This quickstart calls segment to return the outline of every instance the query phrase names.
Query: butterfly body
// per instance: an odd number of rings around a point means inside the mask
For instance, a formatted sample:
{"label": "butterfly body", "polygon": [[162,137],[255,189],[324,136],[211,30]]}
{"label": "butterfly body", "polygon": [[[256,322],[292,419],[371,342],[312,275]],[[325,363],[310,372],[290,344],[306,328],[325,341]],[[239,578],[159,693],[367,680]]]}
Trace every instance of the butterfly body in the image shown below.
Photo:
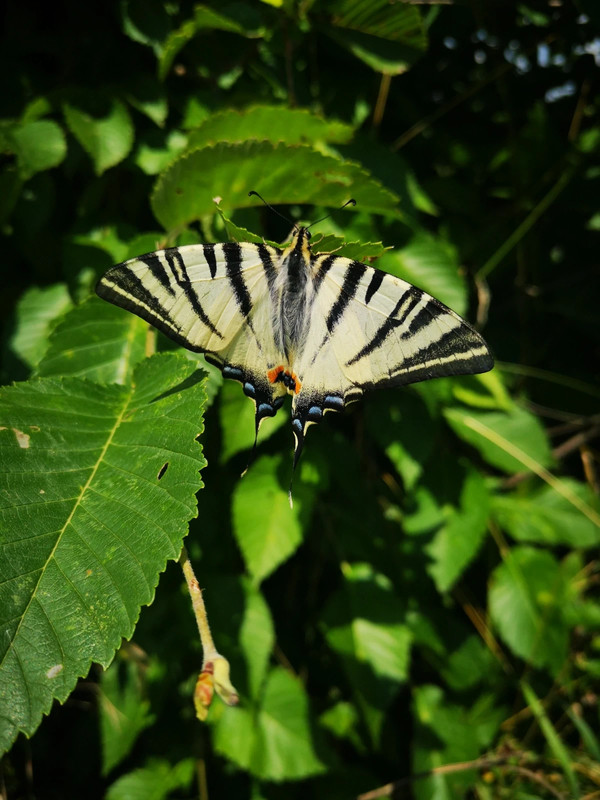
{"label": "butterfly body", "polygon": [[467,322],[434,298],[401,279],[352,260],[332,254],[313,254],[310,245],[310,234],[306,228],[297,228],[288,247],[282,249],[263,244],[237,243],[194,245],[170,248],[133,259],[113,267],[97,282],[98,295],[139,315],[186,348],[205,353],[208,361],[220,367],[224,377],[239,381],[256,406],[256,432],[265,417],[274,416],[288,394],[292,395],[292,426],[296,441],[294,465],[301,451],[307,426],[320,421],[327,411],[337,411],[375,387],[402,385],[435,377],[486,372],[494,363],[484,340]]}

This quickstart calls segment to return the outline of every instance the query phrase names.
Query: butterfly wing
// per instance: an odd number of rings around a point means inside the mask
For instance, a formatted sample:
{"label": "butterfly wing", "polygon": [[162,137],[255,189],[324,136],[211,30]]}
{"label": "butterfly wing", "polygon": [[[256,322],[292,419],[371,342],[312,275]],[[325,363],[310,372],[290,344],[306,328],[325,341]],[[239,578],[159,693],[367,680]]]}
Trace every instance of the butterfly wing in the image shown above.
{"label": "butterfly wing", "polygon": [[256,403],[257,428],[263,417],[274,415],[282,403],[285,393],[284,385],[269,383],[266,372],[282,360],[273,333],[272,312],[281,253],[278,249],[261,244],[239,243],[226,243],[175,247],[140,256],[113,267],[97,282],[96,291],[100,297],[136,314],[188,349],[206,354],[209,361],[219,366],[224,376],[241,382],[245,391]]}
{"label": "butterfly wing", "polygon": [[412,285],[392,275],[342,257],[318,256],[312,261],[313,291],[310,327],[305,346],[294,367],[303,388],[293,400],[293,424],[296,437],[303,437],[308,423],[318,422],[326,410],[341,410],[344,405],[357,399],[366,391],[377,387],[402,385],[437,377],[485,372],[492,368],[493,360],[483,339],[466,321],[439,301]]}

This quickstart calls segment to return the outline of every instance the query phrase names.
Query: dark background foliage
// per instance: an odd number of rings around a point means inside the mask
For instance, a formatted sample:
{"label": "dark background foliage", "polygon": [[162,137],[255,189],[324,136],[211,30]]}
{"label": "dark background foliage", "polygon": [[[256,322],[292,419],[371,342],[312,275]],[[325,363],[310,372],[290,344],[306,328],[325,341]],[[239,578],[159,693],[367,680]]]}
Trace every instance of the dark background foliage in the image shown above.
{"label": "dark background foliage", "polygon": [[[65,702],[18,738],[3,760],[6,797],[132,797],[349,798],[396,780],[395,797],[592,797],[600,782],[597,687],[599,606],[597,601],[599,374],[598,298],[600,13],[594,0],[523,3],[246,2],[202,5],[124,0],[120,3],[9,4],[0,52],[2,93],[0,203],[3,262],[3,384],[83,375],[99,383],[115,380],[86,362],[109,345],[100,302],[87,300],[96,278],[112,264],[162,245],[228,238],[211,198],[220,193],[224,216],[267,239],[283,241],[290,231],[282,220],[246,197],[249,169],[278,162],[283,174],[263,172],[268,200],[296,221],[334,214],[316,230],[398,249],[381,257],[381,266],[432,292],[479,325],[499,364],[489,377],[449,380],[377,395],[311,432],[296,487],[297,510],[286,511],[290,440],[287,425],[266,431],[254,466],[240,484],[252,439],[251,407],[235,384],[221,387],[212,374],[202,444],[208,464],[187,543],[205,594],[217,647],[230,660],[242,707],[229,710],[216,698],[206,725],[195,720],[191,698],[202,656],[178,564],[169,562],[152,603],[106,673],[94,665]],[[341,177],[326,198],[318,156],[334,159]],[[240,186],[217,190],[225,165],[239,158]],[[330,124],[315,135],[289,109],[304,109]],[[176,179],[196,206],[177,215]],[[185,155],[208,148],[207,177]],[[252,122],[255,106],[274,108],[270,123]],[[295,189],[284,165],[297,155],[300,178]],[[352,194],[360,201],[356,212],[334,210]],[[146,329],[136,332],[141,361]],[[348,185],[352,161],[363,170]],[[474,762],[452,772],[444,765]],[[364,259],[382,250],[369,244]]]}

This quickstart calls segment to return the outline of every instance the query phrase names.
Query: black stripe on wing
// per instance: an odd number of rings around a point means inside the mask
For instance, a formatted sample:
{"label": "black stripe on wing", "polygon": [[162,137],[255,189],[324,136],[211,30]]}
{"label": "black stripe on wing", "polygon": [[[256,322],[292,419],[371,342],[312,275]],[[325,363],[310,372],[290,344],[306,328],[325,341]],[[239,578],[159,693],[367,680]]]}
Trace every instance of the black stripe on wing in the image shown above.
{"label": "black stripe on wing", "polygon": [[345,274],[344,279],[337,298],[332,307],[326,320],[326,326],[330,334],[342,318],[345,310],[350,302],[354,298],[360,282],[368,268],[359,262],[353,260],[348,267]]}
{"label": "black stripe on wing", "polygon": [[168,265],[178,285],[183,291],[187,299],[197,316],[208,329],[217,336],[222,339],[223,337],[205,312],[193,287],[186,269],[184,260],[178,248],[174,247],[165,249],[164,255]]}
{"label": "black stripe on wing", "polygon": [[225,258],[226,273],[231,285],[235,298],[237,304],[243,316],[247,319],[252,309],[251,297],[245,282],[242,271],[242,257],[241,248],[238,243],[224,243],[222,247]]}
{"label": "black stripe on wing", "polygon": [[[387,338],[394,329],[404,325],[408,315],[412,312],[423,296],[423,292],[416,287],[411,286],[399,299],[390,316],[384,321],[370,341],[347,362],[347,366],[352,366],[360,360],[368,356],[383,345]],[[395,316],[401,311],[400,316]],[[437,313],[433,310],[433,314]]]}

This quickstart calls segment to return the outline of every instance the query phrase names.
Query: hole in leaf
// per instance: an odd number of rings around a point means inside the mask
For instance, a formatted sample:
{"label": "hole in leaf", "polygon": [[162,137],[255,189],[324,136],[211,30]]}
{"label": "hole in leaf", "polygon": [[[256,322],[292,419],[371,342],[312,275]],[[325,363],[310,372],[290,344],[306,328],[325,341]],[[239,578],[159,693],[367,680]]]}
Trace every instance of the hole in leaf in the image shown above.
{"label": "hole in leaf", "polygon": [[160,481],[166,472],[170,463],[166,462],[165,463],[161,468],[158,473],[157,478]]}

